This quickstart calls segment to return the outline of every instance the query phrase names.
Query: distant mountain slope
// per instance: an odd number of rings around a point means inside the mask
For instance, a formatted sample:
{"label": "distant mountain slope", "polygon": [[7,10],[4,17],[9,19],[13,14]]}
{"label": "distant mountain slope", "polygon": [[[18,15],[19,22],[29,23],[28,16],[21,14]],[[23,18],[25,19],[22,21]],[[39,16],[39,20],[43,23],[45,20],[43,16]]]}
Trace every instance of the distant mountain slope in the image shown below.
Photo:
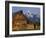
{"label": "distant mountain slope", "polygon": [[40,22],[40,18],[36,17],[38,16],[33,15],[33,19],[32,17],[27,18],[31,21],[34,22]]}

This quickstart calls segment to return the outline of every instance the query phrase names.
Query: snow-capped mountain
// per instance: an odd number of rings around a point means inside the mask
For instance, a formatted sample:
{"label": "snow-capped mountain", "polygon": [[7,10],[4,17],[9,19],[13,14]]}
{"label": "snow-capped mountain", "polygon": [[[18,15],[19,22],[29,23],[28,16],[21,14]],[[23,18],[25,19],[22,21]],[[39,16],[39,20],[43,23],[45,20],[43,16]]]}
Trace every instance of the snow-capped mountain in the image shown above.
{"label": "snow-capped mountain", "polygon": [[37,15],[33,14],[30,13],[30,14],[29,14],[29,13],[27,14],[26,15],[29,21],[36,22],[40,22],[40,15],[35,14]]}

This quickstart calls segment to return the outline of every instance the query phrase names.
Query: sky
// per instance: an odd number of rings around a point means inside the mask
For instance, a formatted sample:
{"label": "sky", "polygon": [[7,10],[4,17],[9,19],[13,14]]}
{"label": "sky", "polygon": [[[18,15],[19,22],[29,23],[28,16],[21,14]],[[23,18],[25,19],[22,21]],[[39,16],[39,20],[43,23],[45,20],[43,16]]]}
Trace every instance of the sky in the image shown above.
{"label": "sky", "polygon": [[[29,18],[31,14],[31,17],[33,17],[33,15],[37,15],[38,17],[40,16],[40,8],[36,8],[36,7],[16,7],[14,6],[12,7],[12,13],[14,13],[21,10],[23,11],[23,14],[27,15]],[[30,13],[28,14],[28,13]],[[32,14],[34,14],[32,15]]]}

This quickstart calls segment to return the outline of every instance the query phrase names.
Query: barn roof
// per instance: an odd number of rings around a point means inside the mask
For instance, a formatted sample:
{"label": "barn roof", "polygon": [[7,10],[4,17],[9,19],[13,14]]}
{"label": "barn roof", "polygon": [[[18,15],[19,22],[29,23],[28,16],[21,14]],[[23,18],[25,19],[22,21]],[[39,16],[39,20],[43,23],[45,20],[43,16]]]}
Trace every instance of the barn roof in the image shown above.
{"label": "barn roof", "polygon": [[12,16],[15,16],[17,14],[21,14],[27,18],[26,15],[24,15],[22,10],[19,11],[12,14]]}

